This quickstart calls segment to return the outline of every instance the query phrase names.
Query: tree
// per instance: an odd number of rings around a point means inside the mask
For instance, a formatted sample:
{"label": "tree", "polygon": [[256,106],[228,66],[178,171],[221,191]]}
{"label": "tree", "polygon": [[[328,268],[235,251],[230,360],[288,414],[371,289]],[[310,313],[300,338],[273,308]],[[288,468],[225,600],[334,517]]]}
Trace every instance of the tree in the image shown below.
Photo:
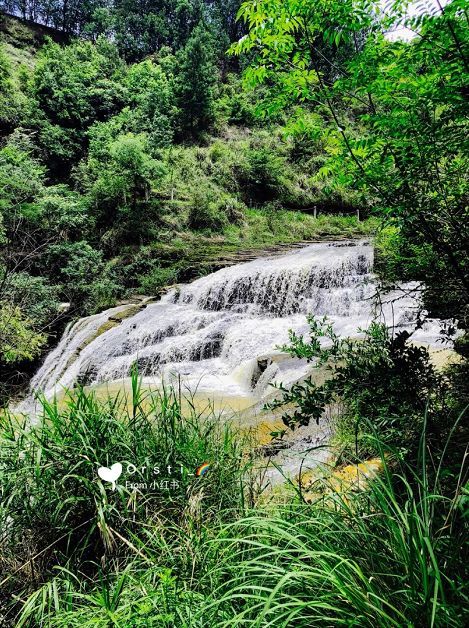
{"label": "tree", "polygon": [[88,195],[98,221],[98,227],[102,233],[114,234],[113,238],[126,237],[138,240],[143,236],[148,212],[152,213],[151,190],[166,173],[163,164],[151,156],[148,135],[131,133],[119,134],[114,138],[111,132],[108,136],[109,124],[104,124],[100,129],[103,133],[97,133],[91,145],[89,158],[80,165],[80,172],[83,186]]}
{"label": "tree", "polygon": [[129,61],[138,61],[148,55],[153,54],[164,46],[169,46],[174,49],[179,49],[185,44],[195,26],[202,16],[202,3],[192,0],[117,0],[114,4],[115,37],[118,46],[125,58]]}
{"label": "tree", "polygon": [[203,131],[208,129],[214,118],[214,97],[218,71],[215,60],[215,52],[213,38],[210,32],[201,22],[193,31],[185,47],[176,54],[175,90],[178,106],[180,110],[179,122],[182,136],[196,137]]}
{"label": "tree", "polygon": [[285,160],[280,156],[269,149],[269,147],[255,145],[248,148],[245,152],[245,161],[239,168],[238,180],[240,188],[245,201],[257,205],[280,198],[284,186],[284,176],[286,168]]}
{"label": "tree", "polygon": [[9,364],[23,360],[31,360],[38,355],[39,351],[46,341],[46,336],[35,331],[32,321],[22,313],[19,307],[8,304],[2,304],[0,307],[0,362]]}
{"label": "tree", "polygon": [[135,133],[148,132],[152,144],[159,147],[169,145],[173,139],[175,122],[178,111],[174,104],[173,77],[166,74],[162,67],[148,59],[130,67],[126,78],[125,85],[128,91],[128,101],[132,114],[132,129]]}
{"label": "tree", "polygon": [[[383,15],[380,3],[369,0],[329,1],[263,0],[242,4],[241,15],[250,28],[249,34],[233,48],[238,53],[250,54],[252,62],[245,76],[252,86],[264,84],[270,89],[266,105],[267,113],[285,109],[297,102],[322,110],[338,143],[328,163],[319,171],[319,176],[333,173],[341,185],[345,182],[366,194],[378,215],[398,226],[405,248],[425,247],[420,274],[428,284],[427,301],[435,312],[458,317],[462,325],[466,325],[469,278],[467,263],[468,228],[467,213],[467,163],[468,109],[464,94],[468,65],[468,29],[462,1],[455,0],[433,15],[420,15],[406,23],[418,33],[412,42],[389,42],[382,34],[400,19],[405,3],[393,2],[394,15]],[[325,80],[318,43],[322,40],[337,47],[344,42],[354,42],[364,32],[368,33],[365,44],[357,45],[355,56],[339,69],[332,86]]]}
{"label": "tree", "polygon": [[103,38],[95,44],[83,40],[64,47],[52,42],[48,43],[42,50],[29,85],[30,106],[25,125],[37,133],[37,140],[54,176],[63,179],[69,174],[71,167],[77,163],[86,145],[86,131],[96,120],[105,120],[120,111],[126,100],[126,91],[122,84],[126,69],[118,56],[116,48]]}

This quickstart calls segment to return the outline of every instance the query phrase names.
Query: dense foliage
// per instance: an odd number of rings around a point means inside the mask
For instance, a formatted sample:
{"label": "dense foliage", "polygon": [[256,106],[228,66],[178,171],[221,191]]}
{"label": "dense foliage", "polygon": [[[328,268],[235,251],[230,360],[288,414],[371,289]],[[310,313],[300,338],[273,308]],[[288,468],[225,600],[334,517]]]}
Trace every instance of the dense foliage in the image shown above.
{"label": "dense foliage", "polygon": [[190,38],[195,27],[203,20],[212,24],[217,36],[217,47],[220,52],[232,41],[236,40],[241,33],[242,25],[235,19],[240,4],[238,0],[229,0],[225,2],[218,0],[89,0],[85,1],[55,0],[1,0],[0,7],[5,11],[31,21],[55,28],[66,33],[96,38],[103,34],[108,39],[115,41],[120,51],[125,58],[132,61],[139,60],[165,46],[177,49],[184,47]]}
{"label": "dense foliage", "polygon": [[[395,262],[426,280],[428,301],[435,312],[457,317],[465,324],[469,282],[467,263],[467,232],[468,111],[466,94],[469,51],[467,20],[463,2],[455,0],[434,14],[422,14],[406,23],[416,35],[410,42],[389,41],[382,32],[399,24],[400,11],[405,9],[405,3],[392,2],[391,15],[381,13],[380,4],[371,0],[349,0],[339,3],[266,0],[258,3],[244,2],[240,14],[249,26],[249,34],[233,48],[238,53],[249,53],[254,60],[246,74],[249,84],[267,84],[266,112],[274,112],[296,102],[321,110],[329,123],[328,133],[335,137],[335,147],[319,175],[334,173],[333,180],[358,187],[372,203],[376,213],[400,230]],[[320,63],[324,56],[320,48],[324,40],[339,47],[343,41],[355,44],[355,54],[337,68],[334,82],[326,81]]]}
{"label": "dense foliage", "polygon": [[[0,402],[5,405],[67,320],[96,312],[136,293],[157,294],[165,286],[215,269],[220,257],[240,249],[323,236],[363,235],[376,231],[376,266],[385,284],[413,278],[425,283],[424,304],[432,314],[446,317],[460,360],[444,372],[433,367],[428,351],[375,321],[358,341],[338,338],[328,321],[309,317],[310,337],[294,336],[284,351],[313,365],[313,376],[281,390],[270,406],[281,411],[288,429],[304,426],[332,410],[337,466],[352,461],[353,484],[338,485],[334,469],[312,479],[300,472],[279,495],[265,490],[265,469],[254,472],[246,443],[210,412],[202,416],[193,403],[170,391],[145,396],[134,373],[131,396],[101,400],[77,387],[64,402],[41,400],[42,420],[36,424],[2,410],[0,421],[0,623],[22,626],[330,626],[464,626],[469,611],[467,534],[469,493],[467,484],[468,314],[467,135],[468,18],[464,0],[419,4],[418,12],[406,17],[407,1],[349,0],[105,0],[2,0],[0,30]],[[144,467],[176,465],[185,469],[173,494],[121,486],[112,492],[95,475],[99,465],[136,460]],[[382,473],[363,482],[359,474],[371,454]],[[213,466],[204,479],[188,475],[204,460]],[[409,40],[390,37],[389,31],[404,25],[411,30]]]}
{"label": "dense foliage", "polygon": [[[6,400],[27,371],[26,361],[37,357],[70,318],[95,312],[137,292],[158,292],[164,285],[193,276],[189,274],[212,245],[209,238],[222,236],[229,251],[238,246],[262,246],[268,242],[294,238],[295,228],[285,228],[281,208],[355,212],[355,204],[361,200],[351,187],[331,187],[327,181],[312,181],[311,173],[321,168],[327,158],[328,140],[316,133],[308,134],[321,117],[311,113],[310,126],[304,126],[305,112],[295,112],[293,121],[283,115],[262,130],[255,115],[255,96],[244,90],[231,58],[224,52],[239,26],[233,27],[233,5],[224,8],[215,3],[198,8],[197,21],[180,21],[185,33],[172,29],[172,40],[148,39],[149,50],[130,54],[116,31],[93,34],[84,27],[71,28],[83,36],[65,41],[59,31],[34,29],[13,18],[3,18],[0,51],[0,228],[2,249],[0,295],[33,340],[30,351],[16,350],[16,362],[0,360],[2,395]],[[302,239],[319,233],[338,233],[334,223],[316,223],[302,221]],[[65,28],[32,6],[25,9],[35,19]],[[127,4],[117,9],[130,20],[142,7]],[[154,9],[172,19],[167,5]],[[232,35],[225,37],[215,12]],[[221,254],[214,244],[211,259]],[[258,215],[249,211],[249,207],[263,210]],[[344,231],[350,232],[350,223],[343,222]]]}

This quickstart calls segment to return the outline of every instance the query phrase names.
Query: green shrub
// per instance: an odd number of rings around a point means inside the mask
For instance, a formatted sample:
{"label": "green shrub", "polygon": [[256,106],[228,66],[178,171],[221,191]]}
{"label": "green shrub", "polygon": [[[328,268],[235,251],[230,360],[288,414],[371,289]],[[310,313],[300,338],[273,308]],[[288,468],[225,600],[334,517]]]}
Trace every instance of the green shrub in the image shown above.
{"label": "green shrub", "polygon": [[221,92],[215,103],[215,113],[217,122],[219,127],[228,124],[252,127],[256,125],[256,120],[252,95],[243,89],[241,80],[234,74],[230,73],[226,78],[225,82],[221,86]]}
{"label": "green shrub", "polygon": [[61,282],[64,293],[73,304],[83,306],[83,302],[91,293],[93,286],[93,281],[98,278],[103,268],[102,252],[95,249],[85,241],[50,245],[47,251],[50,273]]}
{"label": "green shrub", "polygon": [[0,363],[12,364],[24,360],[31,360],[39,354],[41,347],[46,343],[46,336],[36,331],[34,322],[23,313],[19,307],[9,303],[5,303],[0,306]]}
{"label": "green shrub", "polygon": [[47,156],[49,168],[56,174],[67,171],[80,160],[86,141],[86,132],[95,120],[104,120],[118,113],[125,104],[127,93],[122,83],[125,72],[125,66],[118,56],[117,49],[103,38],[99,38],[96,43],[78,40],[65,47],[50,41],[42,48],[28,84],[29,108],[26,125],[36,131],[39,145]]}
{"label": "green shrub", "polygon": [[406,331],[391,333],[384,324],[374,322],[365,332],[362,340],[343,339],[338,337],[326,318],[318,319],[309,316],[310,335],[308,339],[290,332],[291,344],[281,348],[293,356],[311,362],[315,369],[326,368],[327,377],[323,383],[316,383],[314,374],[289,388],[279,385],[282,396],[270,404],[270,408],[288,406],[282,417],[287,426],[308,425],[312,419],[319,423],[327,405],[339,401],[344,407],[336,423],[338,435],[345,439],[345,446],[362,454],[374,454],[373,443],[368,441],[367,421],[371,424],[382,440],[414,455],[420,438],[423,419],[427,416],[432,435],[437,438],[444,432],[446,426],[442,422],[442,413],[447,410],[445,402],[448,390],[445,380],[432,365],[426,348],[413,345],[409,342],[410,334]]}
{"label": "green shrub", "polygon": [[95,249],[85,241],[50,245],[47,250],[47,257],[49,274],[61,282],[61,294],[65,300],[70,301],[72,310],[76,314],[92,314],[115,304],[117,298],[123,296],[123,290],[109,268],[104,265],[102,251]]}
{"label": "green shrub", "polygon": [[280,196],[285,184],[284,179],[286,165],[285,161],[280,155],[276,154],[268,147],[261,146],[248,149],[245,153],[245,162],[239,165],[238,179],[239,185],[245,201],[254,204],[262,204],[268,201],[272,201]]}
{"label": "green shrub", "polygon": [[2,295],[5,300],[20,307],[22,311],[27,313],[28,318],[32,321],[36,329],[47,326],[57,315],[60,303],[58,297],[59,288],[49,284],[47,280],[42,277],[35,277],[23,272],[8,274]]}
{"label": "green shrub", "polygon": [[211,184],[201,182],[200,186],[193,189],[190,200],[188,222],[190,228],[198,230],[203,229],[211,231],[222,231],[228,222],[227,212],[222,199],[220,199],[218,190]]}
{"label": "green shrub", "polygon": [[162,287],[170,285],[177,281],[177,269],[170,267],[165,268],[156,265],[149,273],[139,279],[139,284],[142,291],[146,294],[150,295],[157,294]]}

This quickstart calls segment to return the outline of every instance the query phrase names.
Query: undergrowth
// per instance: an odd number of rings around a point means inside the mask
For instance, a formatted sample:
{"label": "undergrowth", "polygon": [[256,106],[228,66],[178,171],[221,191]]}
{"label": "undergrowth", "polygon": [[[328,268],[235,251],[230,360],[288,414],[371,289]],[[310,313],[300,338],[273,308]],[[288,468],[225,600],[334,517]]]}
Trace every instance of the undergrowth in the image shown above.
{"label": "undergrowth", "polygon": [[[210,411],[201,416],[192,405],[184,417],[178,393],[167,390],[145,398],[134,375],[130,401],[120,395],[102,402],[85,390],[74,391],[64,408],[43,399],[40,424],[10,416],[2,418],[0,471],[1,565],[1,612],[5,625],[67,627],[114,626],[118,627],[287,626],[463,626],[469,610],[467,529],[469,519],[467,469],[450,458],[452,440],[460,437],[464,416],[460,416],[436,460],[431,453],[424,423],[416,465],[404,462],[400,452],[376,440],[382,473],[346,489],[338,488],[333,471],[318,473],[307,500],[300,488],[279,504],[259,496],[258,475],[248,451],[253,448]],[[170,491],[150,487],[148,479],[156,465],[167,478],[169,464],[179,484]],[[97,476],[97,468],[120,461],[124,467],[115,489]],[[190,475],[204,461],[211,466],[202,477]],[[146,483],[145,487],[129,488],[129,475],[132,482]]]}

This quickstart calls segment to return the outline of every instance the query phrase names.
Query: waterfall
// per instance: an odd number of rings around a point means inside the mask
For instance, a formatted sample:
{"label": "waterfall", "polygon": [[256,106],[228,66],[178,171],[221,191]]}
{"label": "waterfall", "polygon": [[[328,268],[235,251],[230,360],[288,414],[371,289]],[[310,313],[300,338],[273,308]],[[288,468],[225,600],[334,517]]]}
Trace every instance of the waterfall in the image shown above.
{"label": "waterfall", "polygon": [[[189,386],[205,391],[228,395],[262,395],[272,381],[294,381],[306,370],[303,362],[289,359],[277,347],[287,342],[289,330],[307,333],[306,314],[326,316],[333,322],[337,332],[344,336],[356,336],[358,328],[366,328],[376,314],[395,328],[413,328],[420,306],[415,284],[406,284],[400,293],[389,294],[378,310],[375,296],[377,285],[373,272],[373,247],[365,241],[349,241],[312,244],[282,255],[267,257],[225,268],[193,282],[173,289],[157,302],[153,302],[125,317],[125,305],[80,320],[69,326],[57,347],[47,357],[31,383],[32,391],[42,390],[46,395],[78,383],[93,385],[128,378],[134,364],[145,380],[159,382],[178,376]],[[417,340],[434,344],[438,335],[439,325],[430,321],[419,330]]]}

